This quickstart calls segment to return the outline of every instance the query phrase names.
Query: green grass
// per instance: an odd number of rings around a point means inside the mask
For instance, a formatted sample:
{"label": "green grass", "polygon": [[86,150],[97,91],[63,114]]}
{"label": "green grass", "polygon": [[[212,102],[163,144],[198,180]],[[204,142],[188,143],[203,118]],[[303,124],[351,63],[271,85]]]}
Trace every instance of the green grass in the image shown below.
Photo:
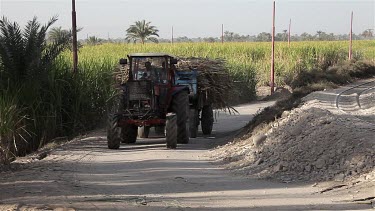
{"label": "green grass", "polygon": [[27,130],[25,122],[26,118],[23,113],[23,109],[18,106],[19,92],[17,91],[4,90],[3,92],[0,92],[0,163],[7,163],[11,158],[15,156],[14,151],[18,150],[19,145],[27,143],[25,138],[31,137]]}

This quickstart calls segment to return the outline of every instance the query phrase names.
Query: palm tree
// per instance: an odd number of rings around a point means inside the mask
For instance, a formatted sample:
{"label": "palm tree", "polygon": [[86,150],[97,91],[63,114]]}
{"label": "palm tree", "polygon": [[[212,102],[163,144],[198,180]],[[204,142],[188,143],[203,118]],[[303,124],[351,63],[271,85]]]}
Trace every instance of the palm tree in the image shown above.
{"label": "palm tree", "polygon": [[317,30],[317,35],[319,41],[321,37],[321,35],[323,32],[319,30],[318,32]]}
{"label": "palm tree", "polygon": [[[48,33],[48,40],[50,43],[63,39],[69,39],[69,41],[67,44],[70,50],[72,51],[73,49],[73,44],[72,46],[73,38],[72,30],[61,29],[63,28],[61,27],[54,27],[50,29]],[[82,44],[78,41],[77,45],[78,49],[82,47]],[[77,33],[81,31],[84,28],[77,28]]]}
{"label": "palm tree", "polygon": [[369,29],[365,30],[362,34],[362,36],[366,38],[368,37],[372,38],[370,37],[373,37],[373,29]]}
{"label": "palm tree", "polygon": [[87,43],[89,45],[97,45],[101,44],[103,40],[95,36],[90,36],[89,38],[88,36]]}
{"label": "palm tree", "polygon": [[158,43],[158,39],[155,37],[159,37],[158,32],[159,30],[154,26],[150,26],[151,22],[147,22],[144,20],[140,21],[136,21],[134,25],[132,25],[126,30],[127,34],[125,39],[129,42],[132,41],[137,42],[135,41],[140,40],[143,45],[146,41],[152,41],[150,42]]}
{"label": "palm tree", "polygon": [[32,20],[28,22],[24,30],[21,30],[19,24],[10,22],[4,17],[0,22],[0,55],[3,73],[0,77],[0,81],[1,85],[9,85],[21,83],[25,81],[35,80],[42,81],[42,79],[47,77],[47,73],[48,69],[58,55],[67,48],[70,39],[67,36],[57,37],[55,41],[47,45],[46,37],[48,28],[57,21],[57,17],[52,17],[47,24],[43,26],[38,22],[36,16]]}
{"label": "palm tree", "polygon": [[62,38],[63,37],[67,37],[65,36],[69,37],[73,35],[72,34],[71,31],[65,30],[61,28],[63,27],[55,27],[51,29],[48,33],[48,40],[52,42],[53,42]]}
{"label": "palm tree", "polygon": [[230,42],[234,41],[234,32],[226,31],[224,33],[224,39],[226,42]]}

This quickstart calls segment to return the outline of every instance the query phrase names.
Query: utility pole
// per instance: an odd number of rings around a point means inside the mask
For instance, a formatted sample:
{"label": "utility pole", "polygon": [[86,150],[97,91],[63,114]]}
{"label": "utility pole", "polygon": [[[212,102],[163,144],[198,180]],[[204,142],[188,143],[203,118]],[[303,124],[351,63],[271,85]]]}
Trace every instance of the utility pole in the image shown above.
{"label": "utility pole", "polygon": [[174,41],[174,29],[172,25],[172,31],[171,42],[173,45]]}
{"label": "utility pole", "polygon": [[350,29],[350,33],[349,37],[350,36],[349,51],[349,60],[353,59],[352,58],[352,41],[353,37],[352,36],[353,32],[352,34],[353,30],[353,10],[351,14]]}
{"label": "utility pole", "polygon": [[290,43],[291,29],[291,18],[289,24],[288,38],[288,47],[290,47]]}
{"label": "utility pole", "polygon": [[221,39],[223,45],[224,42],[224,26],[222,23],[222,34]]}
{"label": "utility pole", "polygon": [[272,22],[272,44],[271,61],[271,93],[272,95],[274,92],[274,63],[275,45],[275,13],[275,1],[273,1],[273,5]]}
{"label": "utility pole", "polygon": [[77,71],[78,60],[77,45],[77,34],[76,17],[75,4],[75,0],[72,0],[72,25],[73,43],[73,72],[76,73]]}

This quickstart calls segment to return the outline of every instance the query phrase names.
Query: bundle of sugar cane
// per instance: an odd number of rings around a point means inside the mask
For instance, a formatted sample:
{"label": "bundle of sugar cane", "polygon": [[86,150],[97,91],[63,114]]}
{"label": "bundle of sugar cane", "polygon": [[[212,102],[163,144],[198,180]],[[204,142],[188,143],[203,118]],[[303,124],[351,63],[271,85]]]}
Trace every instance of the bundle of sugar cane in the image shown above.
{"label": "bundle of sugar cane", "polygon": [[227,110],[230,112],[236,110],[230,106],[229,99],[230,94],[233,87],[232,81],[229,75],[225,60],[221,59],[197,58],[179,58],[179,62],[176,66],[178,71],[189,71],[196,70],[198,73],[197,79],[198,83],[198,91],[206,93],[210,101],[216,109],[220,109]]}
{"label": "bundle of sugar cane", "polygon": [[116,85],[119,85],[125,83],[129,80],[129,70],[127,65],[123,66],[124,65],[116,65],[113,74],[114,79],[116,83]]}

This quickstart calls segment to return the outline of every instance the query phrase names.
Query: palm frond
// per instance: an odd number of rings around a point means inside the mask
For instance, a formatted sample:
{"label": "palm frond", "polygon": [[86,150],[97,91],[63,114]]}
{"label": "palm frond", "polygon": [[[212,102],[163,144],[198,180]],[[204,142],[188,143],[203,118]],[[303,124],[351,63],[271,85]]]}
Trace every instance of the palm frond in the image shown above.
{"label": "palm frond", "polygon": [[148,40],[155,43],[159,43],[159,40],[157,38],[153,37],[149,37]]}
{"label": "palm frond", "polygon": [[23,39],[25,44],[24,63],[26,65],[25,69],[28,70],[32,69],[32,67],[37,67],[39,62],[38,58],[40,58],[41,54],[41,47],[39,42],[38,44],[38,40],[40,24],[37,22],[37,18],[35,17],[34,16],[33,20],[29,21],[25,28],[24,32],[23,33]]}
{"label": "palm frond", "polygon": [[2,59],[2,65],[6,74],[8,75],[8,77],[16,78],[20,76],[20,72],[23,68],[23,62],[22,60],[24,56],[24,45],[22,33],[20,28],[18,24],[9,22],[4,16],[0,23],[0,55]]}

